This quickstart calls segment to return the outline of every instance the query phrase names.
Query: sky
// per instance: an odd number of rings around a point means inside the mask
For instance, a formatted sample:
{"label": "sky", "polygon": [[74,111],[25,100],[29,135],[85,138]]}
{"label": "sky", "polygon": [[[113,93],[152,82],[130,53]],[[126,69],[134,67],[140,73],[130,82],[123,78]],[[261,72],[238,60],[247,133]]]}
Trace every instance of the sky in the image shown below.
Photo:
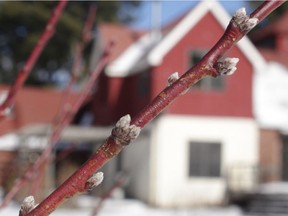
{"label": "sky", "polygon": [[[198,1],[192,0],[186,0],[184,1],[180,0],[176,1],[170,0],[159,0],[160,4],[161,24],[164,25],[168,23],[176,18],[180,16],[196,5]],[[152,13],[153,1],[149,0],[143,0],[139,8],[136,10],[134,12],[137,18],[130,26],[134,29],[140,30],[147,29],[151,28],[151,21],[153,16]],[[250,12],[249,5],[249,1],[239,1],[233,0],[227,1],[219,0],[223,6],[232,16],[236,10],[244,6],[247,10],[247,12]],[[205,0],[208,1],[210,0]]]}

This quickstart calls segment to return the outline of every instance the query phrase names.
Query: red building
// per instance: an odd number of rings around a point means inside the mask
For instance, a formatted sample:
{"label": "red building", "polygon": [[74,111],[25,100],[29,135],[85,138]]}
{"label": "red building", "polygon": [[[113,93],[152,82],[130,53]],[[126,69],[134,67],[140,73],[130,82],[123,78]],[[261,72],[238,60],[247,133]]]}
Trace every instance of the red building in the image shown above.
{"label": "red building", "polygon": [[[202,80],[189,90],[189,92],[178,99],[158,117],[153,122],[136,142],[124,151],[120,163],[121,169],[130,171],[131,181],[127,191],[130,195],[144,200],[155,205],[175,207],[204,204],[218,204],[224,201],[227,191],[240,192],[251,190],[258,184],[254,170],[259,164],[259,129],[253,114],[253,78],[255,71],[263,70],[267,63],[249,40],[245,37],[226,55],[230,57],[236,57],[240,59],[237,72],[232,77],[207,78]],[[203,1],[186,14],[162,29],[140,34],[118,26],[100,26],[100,32],[106,42],[116,36],[116,47],[117,55],[113,56],[98,84],[98,95],[96,92],[93,108],[95,115],[95,124],[111,124],[127,113],[134,115],[158,94],[166,85],[168,77],[177,70],[182,75],[192,65],[196,63],[216,42],[221,36],[230,20],[229,16],[219,3]],[[114,28],[114,34],[108,33],[113,31],[108,28]]]}

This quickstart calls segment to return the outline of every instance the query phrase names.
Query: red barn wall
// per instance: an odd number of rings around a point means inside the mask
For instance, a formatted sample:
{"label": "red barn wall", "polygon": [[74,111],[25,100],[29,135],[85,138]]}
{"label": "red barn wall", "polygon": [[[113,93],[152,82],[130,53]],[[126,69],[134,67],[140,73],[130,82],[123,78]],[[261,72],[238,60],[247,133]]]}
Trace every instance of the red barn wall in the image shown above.
{"label": "red barn wall", "polygon": [[[227,56],[232,57],[236,57],[240,59],[240,61],[237,66],[238,68],[235,74],[226,78],[225,83],[225,88],[219,91],[192,89],[185,95],[181,97],[166,110],[166,112],[176,114],[208,115],[215,116],[229,116],[252,117],[252,66],[240,50],[240,49],[236,47],[229,51]],[[207,13],[202,19],[174,48],[170,50],[168,54],[164,58],[161,66],[154,68],[153,72],[152,87],[152,94],[154,98],[163,88],[166,84],[168,76],[177,70],[181,75],[189,68],[189,53],[194,49],[209,50],[221,36],[224,30],[211,14]]]}
{"label": "red barn wall", "polygon": [[95,115],[95,124],[111,124],[115,123],[118,119],[124,115],[129,114],[133,117],[136,114],[148,103],[151,97],[150,90],[150,71],[144,71],[144,72],[126,77],[108,77],[104,75],[100,79],[99,86],[95,95],[93,102],[93,111]]}

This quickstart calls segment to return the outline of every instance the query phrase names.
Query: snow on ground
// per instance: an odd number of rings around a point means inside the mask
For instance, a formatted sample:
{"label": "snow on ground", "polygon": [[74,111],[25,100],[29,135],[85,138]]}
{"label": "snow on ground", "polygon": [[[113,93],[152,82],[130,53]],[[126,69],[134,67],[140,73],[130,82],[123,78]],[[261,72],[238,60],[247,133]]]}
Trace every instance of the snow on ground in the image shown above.
{"label": "snow on ground", "polygon": [[[103,205],[98,215],[99,216],[245,216],[240,209],[234,206],[222,207],[207,207],[197,208],[175,209],[163,209],[152,207],[138,200],[132,199],[120,199],[112,198],[106,200]],[[77,198],[77,204],[80,208],[58,208],[55,212],[50,215],[54,216],[91,216],[93,208],[97,203],[95,197],[83,195]],[[263,193],[275,193],[288,192],[288,183],[273,183],[262,185],[256,192]],[[19,204],[11,203],[5,208],[0,210],[0,216],[17,216],[20,208]],[[0,196],[1,198],[1,191]]]}
{"label": "snow on ground", "polygon": [[[219,207],[207,208],[181,209],[163,209],[150,207],[143,203],[137,200],[127,199],[108,199],[104,204],[98,216],[243,216],[240,210],[236,207],[218,208]],[[83,205],[83,207],[79,208],[72,208],[68,209],[60,208],[50,215],[54,216],[90,216],[93,208]],[[19,211],[19,205],[14,204],[10,204],[9,206],[0,211],[0,216],[17,216]]]}

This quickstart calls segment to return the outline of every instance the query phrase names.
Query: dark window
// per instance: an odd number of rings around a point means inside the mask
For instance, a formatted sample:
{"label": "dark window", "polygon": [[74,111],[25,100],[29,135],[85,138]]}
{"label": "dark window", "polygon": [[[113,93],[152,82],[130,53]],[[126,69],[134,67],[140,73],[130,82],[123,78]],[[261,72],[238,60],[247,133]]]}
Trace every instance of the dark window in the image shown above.
{"label": "dark window", "polygon": [[288,135],[281,135],[282,141],[282,180],[287,181],[288,181],[288,171],[287,167],[288,163]]}
{"label": "dark window", "polygon": [[150,86],[150,81],[149,72],[147,71],[143,72],[141,72],[138,77],[138,92],[140,96],[147,96],[149,92]]}
{"label": "dark window", "polygon": [[203,142],[190,142],[189,155],[189,176],[192,177],[218,177],[220,176],[221,164],[221,143]]}
{"label": "dark window", "polygon": [[[216,78],[211,77],[207,77],[199,81],[195,84],[193,86],[191,89],[211,90],[222,90],[224,87],[225,82],[225,78],[222,76],[220,76]],[[189,67],[193,66],[194,65],[200,61],[202,57],[206,54],[206,52],[202,50],[192,50],[190,54],[190,63]]]}
{"label": "dark window", "polygon": [[211,90],[220,90],[224,89],[224,77],[222,76],[220,76],[215,78],[213,77],[206,77],[203,79],[197,82],[191,89]]}
{"label": "dark window", "polygon": [[191,50],[190,57],[190,65],[188,66],[192,66],[199,62],[206,53],[206,51],[202,50],[193,50],[192,52]]}
{"label": "dark window", "polygon": [[258,41],[255,37],[256,42],[255,40],[254,43],[257,47],[265,48],[274,49],[276,48],[276,39],[275,35],[271,35],[271,36],[266,37],[259,40]]}

